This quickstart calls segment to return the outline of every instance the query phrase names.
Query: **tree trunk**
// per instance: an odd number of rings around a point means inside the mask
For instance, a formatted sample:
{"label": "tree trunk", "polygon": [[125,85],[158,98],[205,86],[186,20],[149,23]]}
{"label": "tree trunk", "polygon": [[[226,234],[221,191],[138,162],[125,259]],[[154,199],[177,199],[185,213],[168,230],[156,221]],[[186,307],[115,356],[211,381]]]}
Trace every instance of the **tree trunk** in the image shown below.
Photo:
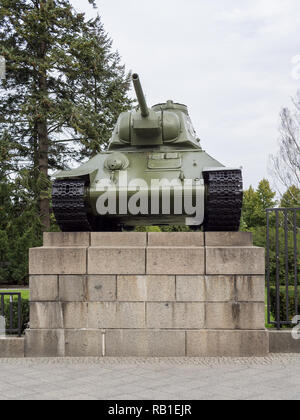
{"label": "tree trunk", "polygon": [[[39,106],[37,121],[38,150],[38,162],[39,174],[42,178],[42,187],[39,196],[39,207],[41,220],[43,227],[43,231],[50,231],[50,203],[48,195],[48,189],[43,186],[47,184],[48,176],[48,161],[49,145],[47,121],[45,102],[48,96],[47,85],[47,75],[45,70],[40,70],[38,78],[38,84],[39,96],[41,99]],[[39,58],[43,60],[46,54],[46,46],[44,41],[40,42],[39,54]]]}
{"label": "tree trunk", "polygon": [[[39,150],[38,157],[38,162],[39,172],[45,180],[48,179],[48,156],[49,146],[48,139],[47,122],[44,117],[37,123],[38,135]],[[49,231],[50,227],[50,205],[48,195],[48,190],[44,190],[43,187],[40,192],[39,203],[40,215],[43,226],[43,231]],[[44,184],[44,182],[41,183]]]}

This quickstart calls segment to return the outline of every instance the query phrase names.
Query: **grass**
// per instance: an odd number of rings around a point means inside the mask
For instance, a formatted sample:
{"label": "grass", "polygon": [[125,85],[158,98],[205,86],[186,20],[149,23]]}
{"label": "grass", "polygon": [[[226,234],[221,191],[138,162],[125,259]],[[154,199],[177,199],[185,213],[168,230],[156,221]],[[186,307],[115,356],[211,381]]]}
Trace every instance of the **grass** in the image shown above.
{"label": "grass", "polygon": [[[0,293],[21,293],[21,295],[22,299],[27,300],[29,300],[30,296],[30,292],[29,289],[0,289]],[[8,300],[9,298],[9,296],[7,296],[6,295],[5,300]]]}

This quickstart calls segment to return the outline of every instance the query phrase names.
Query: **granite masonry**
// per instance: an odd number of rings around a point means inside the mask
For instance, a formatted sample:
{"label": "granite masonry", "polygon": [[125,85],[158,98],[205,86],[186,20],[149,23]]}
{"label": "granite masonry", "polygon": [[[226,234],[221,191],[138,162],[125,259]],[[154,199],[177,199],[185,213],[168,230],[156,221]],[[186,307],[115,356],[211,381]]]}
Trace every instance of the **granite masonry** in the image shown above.
{"label": "granite masonry", "polygon": [[25,357],[131,356],[135,357],[264,356],[269,352],[268,334],[265,328],[265,262],[264,249],[253,246],[251,233],[129,233],[44,233],[44,247],[30,249],[30,328],[25,334]]}

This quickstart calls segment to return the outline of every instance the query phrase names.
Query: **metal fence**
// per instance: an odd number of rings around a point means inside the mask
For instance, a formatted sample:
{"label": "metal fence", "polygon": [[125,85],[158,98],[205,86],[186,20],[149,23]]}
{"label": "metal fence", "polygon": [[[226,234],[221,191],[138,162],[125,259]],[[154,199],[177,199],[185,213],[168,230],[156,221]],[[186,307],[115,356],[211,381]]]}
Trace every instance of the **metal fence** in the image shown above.
{"label": "metal fence", "polygon": [[276,208],[274,209],[267,209],[267,238],[266,261],[268,312],[268,325],[275,325],[279,330],[284,326],[291,326],[300,321],[299,312],[300,284],[299,273],[300,275],[299,260],[299,239],[300,228],[299,224],[300,216],[300,208]]}
{"label": "metal fence", "polygon": [[18,334],[18,336],[21,336],[22,330],[22,302],[21,293],[17,292],[14,293],[10,292],[0,292],[0,314],[5,320],[5,332],[8,334]]}

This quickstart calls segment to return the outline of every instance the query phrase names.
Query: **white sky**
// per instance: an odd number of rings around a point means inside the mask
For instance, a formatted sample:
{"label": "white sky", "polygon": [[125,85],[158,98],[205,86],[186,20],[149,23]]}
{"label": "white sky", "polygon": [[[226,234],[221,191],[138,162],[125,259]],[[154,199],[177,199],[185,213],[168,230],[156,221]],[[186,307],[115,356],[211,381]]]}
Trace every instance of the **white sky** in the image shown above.
{"label": "white sky", "polygon": [[[256,185],[264,176],[269,178],[267,168],[269,154],[277,152],[279,117],[280,107],[292,104],[290,100],[299,87],[300,80],[292,76],[293,67],[292,58],[300,55],[300,0],[101,0],[97,0],[98,12],[101,16],[106,30],[114,41],[114,49],[118,50],[127,69],[139,73],[150,106],[156,103],[171,99],[188,105],[192,121],[206,151],[227,166],[243,166],[245,186]],[[84,0],[71,0],[75,8],[92,16],[98,13]]]}

